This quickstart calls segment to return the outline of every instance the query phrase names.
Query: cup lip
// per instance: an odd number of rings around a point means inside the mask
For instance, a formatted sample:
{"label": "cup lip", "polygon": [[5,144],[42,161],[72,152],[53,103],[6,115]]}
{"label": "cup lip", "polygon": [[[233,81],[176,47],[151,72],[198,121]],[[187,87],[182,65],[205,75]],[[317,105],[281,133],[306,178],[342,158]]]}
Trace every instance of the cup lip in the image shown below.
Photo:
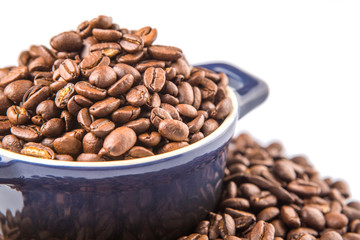
{"label": "cup lip", "polygon": [[225,131],[230,127],[237,117],[238,113],[238,102],[234,90],[228,86],[226,90],[227,97],[230,97],[232,101],[233,109],[221,124],[214,132],[202,139],[188,146],[169,152],[147,157],[134,159],[124,160],[105,161],[93,162],[87,162],[67,161],[51,159],[43,159],[12,152],[8,150],[0,148],[0,165],[10,163],[14,161],[46,166],[65,168],[87,168],[85,169],[98,168],[122,167],[150,165],[185,154],[187,154],[199,148],[205,148],[208,143],[215,140]]}

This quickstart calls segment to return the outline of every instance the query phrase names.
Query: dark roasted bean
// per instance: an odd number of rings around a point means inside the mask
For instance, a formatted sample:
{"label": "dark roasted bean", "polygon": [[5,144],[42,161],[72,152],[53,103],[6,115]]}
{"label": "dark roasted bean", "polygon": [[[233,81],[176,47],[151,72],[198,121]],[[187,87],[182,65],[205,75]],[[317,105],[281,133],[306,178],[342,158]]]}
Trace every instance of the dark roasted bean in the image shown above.
{"label": "dark roasted bean", "polygon": [[105,88],[109,87],[116,82],[117,78],[115,71],[110,67],[108,66],[99,66],[93,71],[89,77],[89,82],[94,85],[100,88]]}
{"label": "dark roasted bean", "polygon": [[59,73],[63,80],[64,79],[66,81],[72,81],[76,79],[80,76],[80,70],[77,64],[74,60],[68,59],[67,59],[61,63],[59,67]]}
{"label": "dark roasted bean", "polygon": [[106,29],[94,28],[92,31],[94,37],[100,41],[113,42],[119,41],[122,36],[122,33],[118,31],[110,29]]}
{"label": "dark roasted bean", "polygon": [[70,155],[74,157],[80,154],[82,149],[82,143],[77,138],[69,136],[65,136],[57,138],[54,141],[54,148],[58,154],[66,154]]}
{"label": "dark roasted bean", "polygon": [[138,85],[131,89],[126,95],[126,99],[132,106],[139,107],[145,104],[149,99],[149,93],[147,89],[144,85]]}
{"label": "dark roasted bean", "polygon": [[112,120],[113,121],[117,123],[125,123],[136,119],[140,115],[141,109],[140,107],[128,106],[124,106],[126,107],[122,107],[114,111],[111,116]]}
{"label": "dark roasted bean", "polygon": [[59,118],[53,118],[43,124],[40,129],[41,134],[45,137],[56,137],[61,135],[65,130],[65,124],[63,120]]}
{"label": "dark roasted bean", "polygon": [[7,149],[13,152],[20,153],[21,149],[22,149],[23,145],[22,141],[15,136],[15,135],[10,134],[8,135],[7,135],[3,138],[1,144],[2,142],[2,148]]}
{"label": "dark roasted bean", "polygon": [[111,121],[107,119],[98,119],[91,123],[90,126],[90,132],[94,134],[94,135],[98,137],[103,138],[108,135],[111,131],[115,129],[115,124]]}
{"label": "dark roasted bean", "polygon": [[126,51],[131,53],[136,52],[142,49],[144,45],[142,38],[134,34],[124,34],[121,41],[120,42],[121,47]]}
{"label": "dark roasted bean", "polygon": [[162,108],[156,107],[151,110],[150,120],[153,126],[154,125],[157,129],[159,126],[159,124],[161,120],[166,119],[172,119],[172,118],[169,112]]}
{"label": "dark roasted bean", "polygon": [[75,83],[75,89],[76,93],[85,97],[92,100],[101,100],[105,98],[107,94],[106,90],[94,86],[88,82],[82,81]]}
{"label": "dark roasted bean", "polygon": [[201,130],[203,133],[205,137],[209,135],[216,130],[219,126],[218,122],[215,120],[211,118],[212,119],[207,119],[204,123],[201,129]]}
{"label": "dark roasted bean", "polygon": [[81,153],[76,159],[76,161],[81,162],[98,162],[102,160],[101,158],[98,154],[92,153]]}
{"label": "dark roasted bean", "polygon": [[139,135],[138,138],[139,141],[146,146],[150,147],[154,147],[158,145],[160,142],[162,137],[161,136],[159,133],[154,131],[155,132],[148,133],[144,133]]}
{"label": "dark roasted bean", "polygon": [[125,159],[130,159],[146,157],[153,156],[154,154],[153,152],[143,147],[139,146],[133,146],[125,155]]}
{"label": "dark roasted bean", "polygon": [[74,161],[74,159],[71,155],[65,154],[56,154],[54,159],[64,161]]}
{"label": "dark roasted bean", "polygon": [[55,102],[52,100],[49,99],[44,101],[40,102],[36,108],[36,114],[40,115],[45,121],[55,117],[57,117],[60,115],[60,111],[57,107]]}
{"label": "dark roasted bean", "polygon": [[165,119],[161,121],[160,121],[158,129],[159,129],[159,133],[164,137],[171,140],[176,141],[181,141],[185,140],[188,136],[189,134],[189,130],[188,126],[184,123],[180,121],[171,119]]}
{"label": "dark roasted bean", "polygon": [[135,32],[135,34],[141,37],[144,43],[144,46],[147,47],[151,45],[155,40],[157,36],[157,30],[148,26],[147,26],[145,27],[144,27]]}
{"label": "dark roasted bean", "polygon": [[261,220],[257,222],[254,227],[251,231],[249,235],[249,240],[270,240],[274,238],[275,232],[274,226],[264,221]]}
{"label": "dark roasted bean", "polygon": [[0,135],[4,135],[3,136],[11,132],[10,131],[10,130],[13,125],[12,124],[9,120],[7,116],[0,116]]}
{"label": "dark roasted bean", "polygon": [[11,123],[15,125],[19,125],[24,124],[29,121],[31,117],[28,111],[24,108],[14,105],[10,107],[9,107],[6,114],[8,119],[10,122]]}
{"label": "dark roasted bean", "polygon": [[155,59],[167,61],[175,61],[181,57],[182,55],[182,51],[178,48],[169,46],[157,45],[153,45],[148,47],[148,53]]}
{"label": "dark roasted bean", "polygon": [[99,101],[92,105],[89,109],[90,114],[94,116],[99,118],[101,117],[105,117],[109,115],[115,111],[119,107],[121,103],[120,99],[117,99],[113,97],[110,97],[103,100]]}
{"label": "dark roasted bean", "polygon": [[100,138],[96,136],[91,132],[89,132],[83,137],[82,142],[83,152],[86,153],[95,153],[97,154],[99,152],[103,145],[103,139]]}
{"label": "dark roasted bean", "polygon": [[22,100],[24,95],[27,91],[30,88],[34,85],[32,81],[28,80],[17,80],[12,82],[5,87],[3,92],[7,98],[14,102],[15,104],[19,104]]}
{"label": "dark roasted bean", "polygon": [[90,126],[91,124],[94,120],[93,116],[90,113],[88,108],[83,108],[78,112],[77,119],[78,123],[87,131],[90,131]]}
{"label": "dark roasted bean", "polygon": [[105,138],[104,142],[103,147],[99,152],[100,155],[106,155],[110,157],[119,157],[123,154],[129,150],[135,145],[137,138],[135,131],[130,128],[126,127],[119,127],[114,130]]}
{"label": "dark roasted bean", "polygon": [[144,80],[144,85],[152,92],[160,92],[163,88],[165,84],[166,77],[165,75],[165,71],[161,68],[148,67],[144,73],[143,82]]}
{"label": "dark roasted bean", "polygon": [[158,150],[158,154],[160,154],[172,151],[185,147],[189,145],[187,142],[183,141],[179,142],[171,142],[166,144]]}
{"label": "dark roasted bean", "polygon": [[50,87],[47,86],[35,85],[33,87],[29,88],[26,92],[23,97],[23,107],[26,109],[35,109],[38,104],[46,99],[51,96],[51,92]]}
{"label": "dark roasted bean", "polygon": [[36,142],[40,140],[41,140],[42,136],[41,137],[40,127],[35,125],[18,125],[20,126],[15,126],[11,127],[11,133],[20,139],[30,142]]}
{"label": "dark roasted bean", "polygon": [[57,35],[53,37],[50,41],[50,45],[55,49],[58,51],[73,52],[79,51],[82,47],[82,40],[80,36],[76,32],[70,31],[68,32],[64,32]]}
{"label": "dark roasted bean", "polygon": [[147,118],[138,118],[138,119],[130,121],[122,125],[124,126],[132,129],[137,133],[135,134],[140,134],[145,132],[149,129],[150,125],[151,124],[149,119]]}

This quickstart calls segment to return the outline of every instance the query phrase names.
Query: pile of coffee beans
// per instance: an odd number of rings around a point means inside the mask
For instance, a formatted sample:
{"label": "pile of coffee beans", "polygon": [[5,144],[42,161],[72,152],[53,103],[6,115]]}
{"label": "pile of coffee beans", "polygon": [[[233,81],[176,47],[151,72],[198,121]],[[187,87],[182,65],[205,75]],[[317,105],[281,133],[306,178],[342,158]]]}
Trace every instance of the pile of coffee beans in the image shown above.
{"label": "pile of coffee beans", "polygon": [[71,161],[92,161],[119,160],[146,157],[175,150],[196,142],[210,134],[217,128],[232,110],[232,102],[226,94],[228,79],[224,73],[218,73],[199,67],[193,67],[188,64],[181,49],[172,46],[152,45],[157,36],[157,30],[150,27],[144,27],[138,30],[127,30],[112,22],[112,17],[100,16],[89,21],[85,21],[78,26],[76,31],[63,32],[51,38],[49,48],[43,45],[34,45],[20,54],[17,66],[0,69],[0,125],[1,147],[11,151],[41,158]]}
{"label": "pile of coffee beans", "polygon": [[217,210],[209,214],[208,219],[200,222],[196,228],[193,234],[179,238],[178,240],[213,240],[217,239],[236,240],[316,240],[360,240],[360,202],[348,200],[350,195],[346,182],[339,180],[334,181],[330,178],[322,179],[317,171],[313,168],[305,157],[299,156],[288,158],[283,154],[283,146],[277,142],[272,143],[266,147],[262,147],[247,134],[241,134],[230,143],[225,174],[222,196]]}

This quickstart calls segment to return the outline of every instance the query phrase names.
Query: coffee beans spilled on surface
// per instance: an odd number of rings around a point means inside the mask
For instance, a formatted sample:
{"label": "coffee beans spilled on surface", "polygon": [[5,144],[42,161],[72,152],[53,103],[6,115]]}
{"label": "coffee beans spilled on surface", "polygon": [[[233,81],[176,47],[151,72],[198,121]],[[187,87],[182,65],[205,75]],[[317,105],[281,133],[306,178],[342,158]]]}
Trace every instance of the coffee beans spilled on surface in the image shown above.
{"label": "coffee beans spilled on surface", "polygon": [[304,156],[286,157],[283,153],[283,147],[279,142],[274,142],[264,148],[247,134],[242,134],[232,140],[229,147],[222,194],[217,211],[210,212],[208,218],[200,222],[192,234],[180,238],[177,240],[215,240],[219,239],[232,240],[328,240],[360,240],[360,202],[349,200],[350,194],[347,184],[339,179],[335,181],[330,178],[321,178],[319,173]]}
{"label": "coffee beans spilled on surface", "polygon": [[153,44],[157,36],[157,29],[149,27],[144,27],[138,30],[127,30],[112,22],[112,17],[100,16],[89,21],[85,21],[78,26],[76,31],[63,32],[51,38],[49,48],[43,45],[34,45],[21,53],[18,59],[18,66],[0,69],[0,125],[1,147],[14,152],[41,158],[83,162],[91,161],[119,160],[146,157],[171,151],[187,146],[202,139],[216,130],[232,109],[231,99],[225,94],[229,78],[223,73],[216,73],[210,70],[189,65],[181,49],[171,46]]}

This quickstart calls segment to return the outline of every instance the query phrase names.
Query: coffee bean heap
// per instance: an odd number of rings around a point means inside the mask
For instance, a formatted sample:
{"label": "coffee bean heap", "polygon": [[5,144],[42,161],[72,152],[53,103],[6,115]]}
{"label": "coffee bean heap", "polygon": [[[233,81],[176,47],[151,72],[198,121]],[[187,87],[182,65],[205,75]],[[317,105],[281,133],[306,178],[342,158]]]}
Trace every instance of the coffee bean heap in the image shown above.
{"label": "coffee bean heap", "polygon": [[344,181],[334,181],[330,178],[322,179],[319,174],[309,163],[305,157],[297,156],[290,159],[283,155],[283,148],[281,144],[275,142],[266,147],[262,147],[247,134],[241,134],[230,143],[228,155],[222,195],[218,210],[210,213],[208,219],[200,222],[193,234],[179,238],[178,240],[206,240],[210,239],[243,240],[312,240],[316,239],[323,240],[360,240],[360,202],[348,200],[350,196],[349,189]]}
{"label": "coffee bean heap", "polygon": [[19,66],[0,69],[0,123],[1,147],[19,153],[42,158],[70,161],[97,161],[130,159],[150,156],[175,150],[196,142],[213,132],[232,110],[232,102],[226,95],[228,80],[224,73],[218,73],[199,67],[193,67],[188,64],[181,49],[176,47],[153,44],[157,36],[157,30],[150,27],[144,27],[138,30],[128,30],[113,23],[111,17],[100,16],[89,21],[85,21],[78,26],[76,31],[67,31],[52,37],[50,41],[51,49],[41,45],[34,45],[21,53],[18,59]]}

